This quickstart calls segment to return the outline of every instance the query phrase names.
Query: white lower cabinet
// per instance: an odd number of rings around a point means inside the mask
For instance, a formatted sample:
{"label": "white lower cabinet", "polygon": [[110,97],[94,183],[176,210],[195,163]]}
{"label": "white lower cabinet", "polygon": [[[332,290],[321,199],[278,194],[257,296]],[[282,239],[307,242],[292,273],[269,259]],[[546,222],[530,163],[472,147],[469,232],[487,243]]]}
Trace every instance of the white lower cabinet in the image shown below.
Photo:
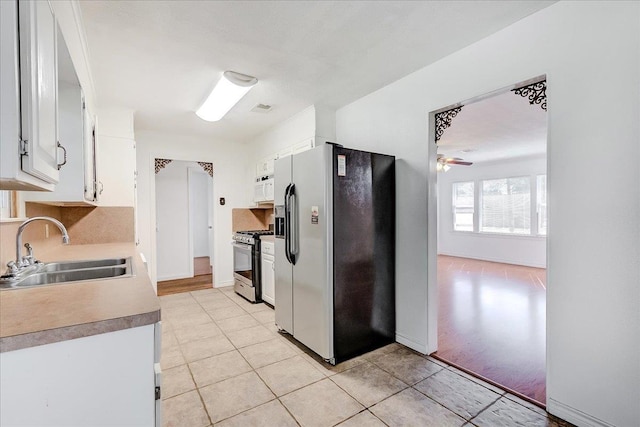
{"label": "white lower cabinet", "polygon": [[275,282],[274,259],[274,253],[275,251],[273,242],[263,241],[261,244],[261,272],[262,294],[263,301],[275,306]]}
{"label": "white lower cabinet", "polygon": [[143,326],[28,348],[0,353],[0,426],[152,426],[161,425],[156,400],[156,388],[160,375],[156,336],[159,324]]}

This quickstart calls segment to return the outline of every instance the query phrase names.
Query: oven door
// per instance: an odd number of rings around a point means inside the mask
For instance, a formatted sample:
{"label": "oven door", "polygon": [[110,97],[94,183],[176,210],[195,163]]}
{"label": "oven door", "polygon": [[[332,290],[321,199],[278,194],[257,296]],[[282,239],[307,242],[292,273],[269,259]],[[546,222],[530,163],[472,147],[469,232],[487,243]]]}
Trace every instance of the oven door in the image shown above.
{"label": "oven door", "polygon": [[235,242],[233,242],[233,249],[234,278],[250,286],[253,286],[253,268],[252,264],[253,260],[252,251],[252,245]]}

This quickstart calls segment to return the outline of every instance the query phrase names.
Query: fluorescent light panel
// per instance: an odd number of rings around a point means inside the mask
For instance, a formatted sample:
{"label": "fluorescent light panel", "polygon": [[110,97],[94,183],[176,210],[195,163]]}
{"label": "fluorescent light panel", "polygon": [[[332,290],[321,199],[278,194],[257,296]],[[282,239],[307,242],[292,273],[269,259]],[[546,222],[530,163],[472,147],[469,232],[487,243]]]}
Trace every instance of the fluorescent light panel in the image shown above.
{"label": "fluorescent light panel", "polygon": [[224,117],[227,113],[258,81],[255,77],[249,76],[231,71],[225,71],[222,77],[213,90],[207,99],[196,112],[199,117],[206,121],[217,121]]}

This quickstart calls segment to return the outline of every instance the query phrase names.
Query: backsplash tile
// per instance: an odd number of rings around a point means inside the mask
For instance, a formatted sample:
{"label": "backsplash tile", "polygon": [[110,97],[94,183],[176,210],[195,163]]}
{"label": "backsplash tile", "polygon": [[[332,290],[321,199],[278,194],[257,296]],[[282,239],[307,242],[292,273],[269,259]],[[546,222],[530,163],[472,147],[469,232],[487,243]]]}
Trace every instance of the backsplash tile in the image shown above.
{"label": "backsplash tile", "polygon": [[232,210],[232,231],[253,230],[269,229],[269,224],[273,224],[273,209],[260,209],[236,208]]}
{"label": "backsplash tile", "polygon": [[[44,216],[52,217],[61,221],[68,230],[71,245],[110,243],[133,242],[135,237],[134,230],[134,207],[62,207],[33,203],[26,203],[25,212],[27,217]],[[61,233],[55,225],[42,221],[37,221],[28,225],[23,234],[23,244],[28,242],[33,246],[36,259],[39,253],[48,252],[61,244]],[[0,223],[0,271],[4,273],[4,267],[8,261],[15,260],[15,240],[17,231],[21,223],[12,222],[8,223]],[[47,224],[49,224],[49,238],[45,237]]]}

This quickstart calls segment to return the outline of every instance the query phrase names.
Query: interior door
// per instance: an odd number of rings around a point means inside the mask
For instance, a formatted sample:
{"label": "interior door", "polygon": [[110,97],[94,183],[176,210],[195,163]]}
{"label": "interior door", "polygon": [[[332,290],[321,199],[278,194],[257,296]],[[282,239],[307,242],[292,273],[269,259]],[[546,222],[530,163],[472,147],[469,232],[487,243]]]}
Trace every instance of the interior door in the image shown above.
{"label": "interior door", "polygon": [[48,183],[57,183],[59,178],[58,166],[57,93],[58,89],[57,54],[57,24],[50,3],[46,1],[20,1],[19,6],[19,17],[21,90],[22,140],[27,141],[26,150],[27,155],[22,156],[22,170]]}

